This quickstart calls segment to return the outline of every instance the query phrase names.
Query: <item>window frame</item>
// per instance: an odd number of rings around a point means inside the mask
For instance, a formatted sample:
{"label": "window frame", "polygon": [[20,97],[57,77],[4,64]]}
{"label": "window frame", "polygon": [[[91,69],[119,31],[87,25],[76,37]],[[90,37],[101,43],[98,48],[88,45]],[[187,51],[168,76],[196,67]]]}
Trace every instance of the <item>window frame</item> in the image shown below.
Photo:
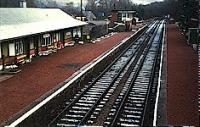
{"label": "window frame", "polygon": [[40,45],[41,47],[45,47],[46,46],[46,42],[44,37],[43,39],[42,35],[39,40],[40,40]]}
{"label": "window frame", "polygon": [[51,38],[52,37],[46,37],[48,38],[44,38],[46,42],[47,47],[48,46],[52,45]]}
{"label": "window frame", "polygon": [[22,40],[18,40],[20,41],[16,41],[15,44],[15,51],[16,55],[20,55],[24,54],[24,44]]}

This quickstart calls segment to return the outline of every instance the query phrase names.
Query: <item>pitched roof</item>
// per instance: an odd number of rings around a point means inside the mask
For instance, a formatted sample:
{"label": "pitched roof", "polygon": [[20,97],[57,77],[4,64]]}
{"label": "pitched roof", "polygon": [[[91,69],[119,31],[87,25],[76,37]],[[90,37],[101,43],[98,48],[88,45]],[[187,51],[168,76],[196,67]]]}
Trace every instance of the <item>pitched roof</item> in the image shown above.
{"label": "pitched roof", "polygon": [[92,11],[83,11],[83,13],[87,18],[90,22],[91,21],[97,18]]}
{"label": "pitched roof", "polygon": [[115,9],[113,10],[112,11],[112,12],[125,13],[136,13],[136,11],[130,10],[126,10],[118,9],[120,10]]}
{"label": "pitched roof", "polygon": [[104,20],[100,20],[96,21],[88,21],[86,22],[97,26],[103,25],[105,25],[109,24],[109,22]]}
{"label": "pitched roof", "polygon": [[62,29],[69,28],[86,25],[87,23],[75,19],[61,10],[59,9],[49,9],[29,8],[0,8],[0,41],[2,40],[14,38],[24,36],[40,33],[44,32],[57,30]]}

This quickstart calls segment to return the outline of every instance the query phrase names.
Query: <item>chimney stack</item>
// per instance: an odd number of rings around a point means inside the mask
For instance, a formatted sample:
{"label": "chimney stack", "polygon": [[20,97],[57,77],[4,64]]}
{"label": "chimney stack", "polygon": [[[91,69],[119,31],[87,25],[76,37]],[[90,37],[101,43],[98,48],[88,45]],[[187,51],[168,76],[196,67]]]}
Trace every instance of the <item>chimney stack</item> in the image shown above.
{"label": "chimney stack", "polygon": [[27,7],[26,2],[26,0],[20,0],[20,8],[26,8]]}

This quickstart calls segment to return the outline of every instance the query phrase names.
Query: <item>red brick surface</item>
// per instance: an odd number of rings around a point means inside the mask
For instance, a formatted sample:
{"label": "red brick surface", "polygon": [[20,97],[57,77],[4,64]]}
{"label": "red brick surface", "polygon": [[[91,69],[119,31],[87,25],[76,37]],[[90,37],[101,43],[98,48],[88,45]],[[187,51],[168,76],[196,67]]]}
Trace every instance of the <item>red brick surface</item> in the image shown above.
{"label": "red brick surface", "polygon": [[176,25],[167,25],[167,79],[167,120],[169,125],[192,125],[199,126],[198,121],[199,123],[198,114],[198,80],[197,81],[198,74],[198,58],[197,54],[191,47],[186,44],[186,40],[183,35],[181,35],[180,31]]}
{"label": "red brick surface", "polygon": [[89,43],[82,45],[77,45],[60,50],[56,53],[46,57],[42,57],[36,60],[31,63],[25,65],[22,69],[22,71],[6,81],[0,82],[0,123],[7,119],[12,115],[19,111],[23,108],[42,95],[53,88],[59,83],[63,81],[72,75],[75,71],[91,61],[97,57],[104,52],[108,50],[112,47],[131,34],[131,32],[126,32],[122,33],[116,34],[109,38],[94,44]]}

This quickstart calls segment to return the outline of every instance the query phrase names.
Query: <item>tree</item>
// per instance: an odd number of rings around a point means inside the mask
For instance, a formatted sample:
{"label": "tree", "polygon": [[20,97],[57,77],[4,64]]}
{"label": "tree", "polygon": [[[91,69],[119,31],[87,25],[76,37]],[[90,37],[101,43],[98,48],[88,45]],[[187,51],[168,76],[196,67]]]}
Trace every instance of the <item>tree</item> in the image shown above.
{"label": "tree", "polygon": [[19,7],[19,0],[0,0],[0,7]]}
{"label": "tree", "polygon": [[[19,7],[20,3],[19,5],[20,1],[21,0],[0,0],[0,7]],[[37,7],[34,1],[35,0],[26,0],[27,4],[27,7]]]}
{"label": "tree", "polygon": [[90,10],[98,16],[99,13],[104,13],[104,18],[107,18],[108,15],[110,15],[111,10],[116,9],[121,10],[119,9],[124,10],[132,10],[132,5],[134,4],[130,1],[132,0],[88,0],[87,4],[86,5],[86,10]]}
{"label": "tree", "polygon": [[78,16],[79,15],[80,17],[80,9],[77,7],[75,7],[73,2],[67,2],[69,3],[65,3],[67,4],[61,8],[63,11],[69,14],[74,16]]}

